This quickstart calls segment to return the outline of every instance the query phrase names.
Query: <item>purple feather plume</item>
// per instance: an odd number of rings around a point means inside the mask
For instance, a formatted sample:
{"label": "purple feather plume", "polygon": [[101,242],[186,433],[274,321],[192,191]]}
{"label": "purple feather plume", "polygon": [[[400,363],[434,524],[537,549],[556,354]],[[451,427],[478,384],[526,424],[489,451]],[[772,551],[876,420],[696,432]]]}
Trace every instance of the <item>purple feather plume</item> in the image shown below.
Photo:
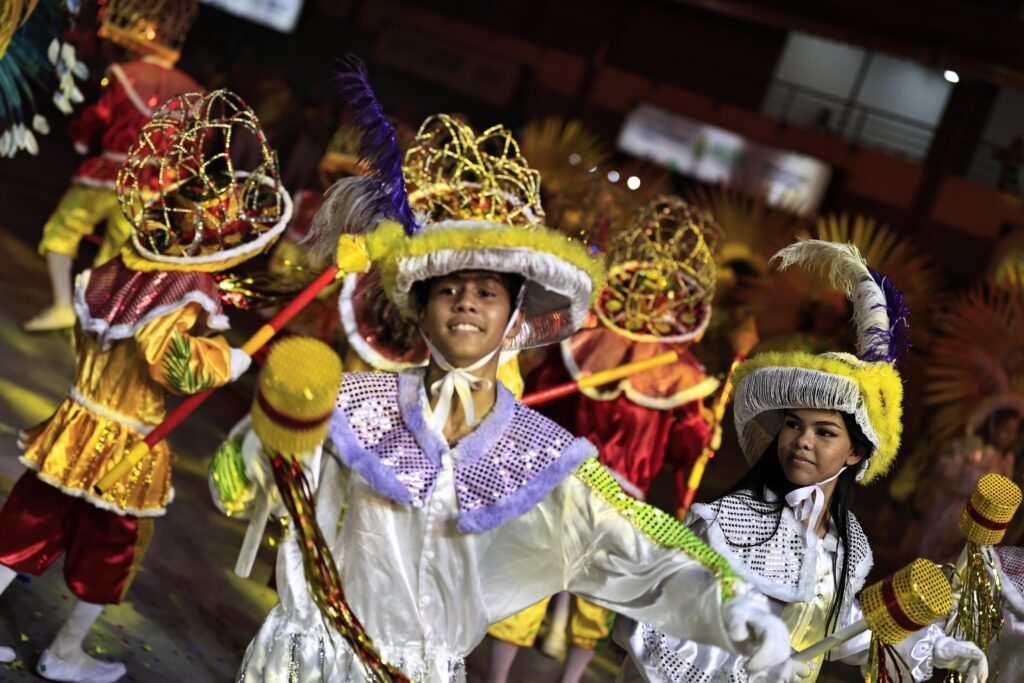
{"label": "purple feather plume", "polygon": [[377,179],[383,184],[378,211],[400,223],[408,235],[413,235],[419,227],[409,202],[402,170],[402,154],[398,146],[395,129],[387,118],[370,85],[365,64],[357,56],[349,55],[344,63],[347,68],[336,76],[340,92],[353,112],[356,124],[363,133],[359,152],[360,160],[368,170],[368,175]]}
{"label": "purple feather plume", "polygon": [[904,295],[893,283],[890,278],[870,269],[871,276],[884,294],[889,325],[887,329],[875,327],[867,331],[874,340],[867,352],[860,355],[862,360],[872,362],[885,362],[897,364],[910,348],[908,319],[909,311],[904,302]]}

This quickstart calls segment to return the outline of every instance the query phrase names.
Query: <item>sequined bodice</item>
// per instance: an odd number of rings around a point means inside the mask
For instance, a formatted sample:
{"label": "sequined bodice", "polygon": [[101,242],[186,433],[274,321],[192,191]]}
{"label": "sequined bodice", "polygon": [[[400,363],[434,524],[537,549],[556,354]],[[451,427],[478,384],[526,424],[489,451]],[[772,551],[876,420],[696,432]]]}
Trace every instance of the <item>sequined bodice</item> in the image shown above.
{"label": "sequined bodice", "polygon": [[454,462],[455,486],[459,510],[459,528],[463,531],[480,531],[500,524],[530,509],[588,457],[595,455],[595,448],[584,439],[578,439],[552,421],[516,401],[508,390],[499,384],[495,405],[474,431],[450,448],[441,436],[427,427],[423,412],[425,401],[421,369],[397,373],[346,373],[339,395],[331,435],[343,460],[370,483],[376,492],[397,502],[422,507],[429,500],[442,467],[442,458],[449,454]]}

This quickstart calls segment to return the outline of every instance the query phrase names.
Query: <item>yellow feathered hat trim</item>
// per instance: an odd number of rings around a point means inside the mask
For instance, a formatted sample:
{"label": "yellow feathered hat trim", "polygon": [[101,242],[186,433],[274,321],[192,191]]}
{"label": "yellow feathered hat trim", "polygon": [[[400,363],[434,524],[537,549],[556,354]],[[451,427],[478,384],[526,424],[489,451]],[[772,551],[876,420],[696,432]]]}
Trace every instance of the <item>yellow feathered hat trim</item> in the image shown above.
{"label": "yellow feathered hat trim", "polygon": [[895,459],[899,447],[902,428],[902,381],[894,367],[887,363],[868,363],[846,353],[811,354],[804,352],[777,352],[759,354],[737,367],[734,410],[737,433],[747,461],[753,466],[781,431],[785,409],[835,410],[851,414],[875,449],[862,465],[857,479],[865,485],[887,473]]}

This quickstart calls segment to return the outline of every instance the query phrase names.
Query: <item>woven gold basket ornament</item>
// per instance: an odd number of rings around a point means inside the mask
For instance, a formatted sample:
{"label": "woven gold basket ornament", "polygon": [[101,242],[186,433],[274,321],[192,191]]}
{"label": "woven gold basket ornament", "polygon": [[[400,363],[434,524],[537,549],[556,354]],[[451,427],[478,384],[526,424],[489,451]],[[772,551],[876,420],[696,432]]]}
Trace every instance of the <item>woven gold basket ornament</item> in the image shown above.
{"label": "woven gold basket ornament", "polygon": [[409,201],[415,211],[425,213],[431,223],[449,220],[470,221],[476,220],[513,226],[541,225],[544,218],[540,194],[540,174],[529,167],[510,131],[501,126],[494,126],[477,135],[469,126],[449,115],[440,114],[428,118],[419,129],[413,146],[406,152],[403,168],[407,184],[415,189],[409,194]]}
{"label": "woven gold basket ornament", "polygon": [[198,14],[198,0],[100,0],[98,14],[101,20],[98,35],[133,51],[144,54],[151,54],[172,63],[178,60],[187,34]]}
{"label": "woven gold basket ornament", "polygon": [[683,342],[699,338],[709,322],[716,275],[713,251],[721,233],[710,216],[677,197],[661,195],[642,207],[627,225],[613,236],[607,252],[608,272],[607,283],[595,307],[597,314],[604,324],[632,339]]}
{"label": "woven gold basket ornament", "polygon": [[[220,270],[236,264],[269,247],[284,228],[291,213],[291,203],[281,183],[276,154],[269,146],[254,112],[234,93],[222,89],[204,95],[192,93],[174,97],[159,108],[141,132],[117,176],[117,195],[123,211],[133,225],[132,243],[138,256],[166,268]],[[255,158],[242,169],[235,161],[242,156]]]}

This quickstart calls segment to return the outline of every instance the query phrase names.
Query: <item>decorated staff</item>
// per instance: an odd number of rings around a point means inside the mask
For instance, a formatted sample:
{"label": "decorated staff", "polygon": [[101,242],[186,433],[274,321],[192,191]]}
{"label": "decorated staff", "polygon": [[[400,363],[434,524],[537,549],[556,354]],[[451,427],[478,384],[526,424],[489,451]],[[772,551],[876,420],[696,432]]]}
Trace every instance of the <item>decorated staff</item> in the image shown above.
{"label": "decorated staff", "polygon": [[802,662],[809,662],[866,631],[871,630],[871,651],[868,662],[869,678],[872,682],[894,681],[894,674],[902,681],[899,669],[902,658],[892,647],[933,622],[949,614],[952,607],[952,590],[948,579],[934,563],[919,558],[891,576],[864,589],[860,598],[864,616],[858,621],[838,631],[816,644],[797,653],[793,659]]}
{"label": "decorated staff", "polygon": [[682,468],[677,468],[676,477],[677,499],[679,503],[677,514],[678,519],[684,519],[689,510],[701,482],[708,463],[721,446],[721,423],[732,392],[733,377],[736,369],[757,344],[758,340],[755,320],[751,317],[742,323],[732,336],[736,352],[727,372],[725,381],[711,408],[712,420],[710,437],[700,456],[694,464],[684,484],[684,472]]}
{"label": "decorated staff", "polygon": [[[293,338],[284,340],[273,347],[262,371],[252,411],[252,427],[266,455],[251,463],[250,467],[270,467],[279,496],[290,517],[292,527],[296,533],[310,595],[328,623],[342,636],[357,655],[363,666],[367,680],[383,683],[388,681],[405,682],[407,678],[383,661],[359,620],[353,615],[346,601],[338,570],[317,520],[313,491],[303,467],[301,455],[311,453],[318,455],[332,415],[336,391],[341,382],[342,366],[336,354],[324,343],[311,338]],[[271,491],[264,490],[245,540],[262,534]],[[249,569],[252,561],[244,549],[239,561],[247,560]],[[319,462],[314,462],[311,469],[319,471]]]}
{"label": "decorated staff", "polygon": [[1003,592],[995,566],[992,547],[1000,543],[1022,500],[1022,490],[1009,479],[997,474],[989,474],[980,479],[961,515],[959,527],[968,543],[956,567],[960,593],[956,611],[947,629],[954,636],[975,642],[986,654],[994,638],[998,637],[1003,623]]}
{"label": "decorated staff", "polygon": [[[292,461],[302,454],[314,452],[319,456],[319,446],[325,436],[334,401],[335,392],[341,380],[341,365],[336,354],[326,345],[310,338],[296,337],[283,340],[273,346],[260,375],[259,384],[251,412],[252,428],[267,450]],[[240,463],[242,472],[251,471],[249,476],[263,485],[255,504],[235,569],[236,574],[244,578],[249,576],[272,507],[282,502],[271,484],[272,474],[259,466],[266,462],[266,458],[250,458],[248,464],[233,458],[216,458],[212,472],[214,483],[224,480],[225,490],[220,494],[223,500],[229,492],[226,487],[241,478],[236,475]]]}

